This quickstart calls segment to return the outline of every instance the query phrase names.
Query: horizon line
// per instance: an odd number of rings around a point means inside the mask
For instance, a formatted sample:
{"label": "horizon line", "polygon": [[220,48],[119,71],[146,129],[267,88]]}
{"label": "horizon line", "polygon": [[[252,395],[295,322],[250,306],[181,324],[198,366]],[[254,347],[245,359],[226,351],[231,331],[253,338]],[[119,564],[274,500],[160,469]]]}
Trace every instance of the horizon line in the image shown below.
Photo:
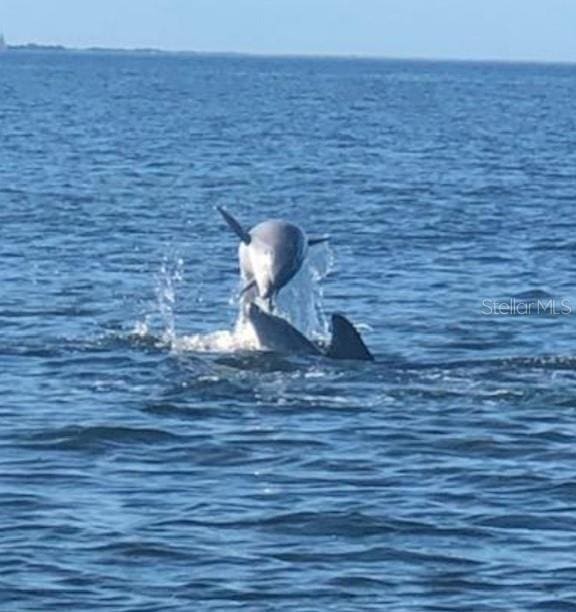
{"label": "horizon line", "polygon": [[51,52],[101,52],[147,54],[186,55],[229,56],[256,58],[317,59],[361,60],[384,61],[446,62],[465,63],[535,64],[554,65],[576,65],[576,59],[547,59],[525,58],[509,59],[494,57],[473,58],[469,57],[407,56],[392,56],[366,53],[326,52],[274,52],[252,51],[215,51],[184,49],[166,49],[155,47],[118,47],[96,46],[77,47],[51,43],[40,43],[29,42],[18,44],[6,44],[5,51],[37,50]]}

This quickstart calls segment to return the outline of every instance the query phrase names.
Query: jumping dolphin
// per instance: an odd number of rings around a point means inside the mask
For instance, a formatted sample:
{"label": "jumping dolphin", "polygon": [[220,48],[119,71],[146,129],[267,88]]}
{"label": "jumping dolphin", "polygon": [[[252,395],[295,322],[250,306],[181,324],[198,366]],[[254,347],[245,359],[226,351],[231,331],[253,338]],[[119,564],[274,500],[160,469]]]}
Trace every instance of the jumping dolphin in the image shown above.
{"label": "jumping dolphin", "polygon": [[327,347],[323,347],[312,342],[287,321],[277,316],[267,313],[253,302],[248,304],[246,311],[247,320],[251,323],[258,341],[263,348],[276,352],[303,355],[325,356],[334,359],[373,361],[374,359],[355,327],[343,315],[337,314],[332,315],[332,337]]}
{"label": "jumping dolphin", "polygon": [[245,284],[241,293],[248,296],[250,302],[253,291],[267,302],[270,311],[272,307],[272,300],[278,293],[294,276],[300,268],[307,254],[308,246],[327,241],[327,237],[309,239],[301,228],[296,225],[280,219],[272,219],[261,222],[248,231],[229,213],[223,207],[217,207],[227,224],[240,239],[239,258],[241,274]]}

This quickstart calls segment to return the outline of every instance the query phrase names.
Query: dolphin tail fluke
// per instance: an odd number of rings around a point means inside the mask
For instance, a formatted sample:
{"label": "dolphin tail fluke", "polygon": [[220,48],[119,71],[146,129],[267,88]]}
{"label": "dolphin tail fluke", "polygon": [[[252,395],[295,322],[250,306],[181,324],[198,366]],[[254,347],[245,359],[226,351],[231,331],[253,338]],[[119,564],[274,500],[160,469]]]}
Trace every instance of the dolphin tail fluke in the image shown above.
{"label": "dolphin tail fluke", "polygon": [[366,346],[359,333],[351,322],[345,316],[335,313],[332,317],[332,338],[329,346],[326,352],[327,356],[336,359],[360,360],[373,362],[374,358]]}
{"label": "dolphin tail fluke", "polygon": [[250,235],[235,218],[222,207],[218,206],[216,207],[228,225],[244,244],[248,245],[250,243],[251,239]]}
{"label": "dolphin tail fluke", "polygon": [[329,236],[321,236],[319,237],[312,237],[308,239],[308,246],[313,246],[329,241]]}

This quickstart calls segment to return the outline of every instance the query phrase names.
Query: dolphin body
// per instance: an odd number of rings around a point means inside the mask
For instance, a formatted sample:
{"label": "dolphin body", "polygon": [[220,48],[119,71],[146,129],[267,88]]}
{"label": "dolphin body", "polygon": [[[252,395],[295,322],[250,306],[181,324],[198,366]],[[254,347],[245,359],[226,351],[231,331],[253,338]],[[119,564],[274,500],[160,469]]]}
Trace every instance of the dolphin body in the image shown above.
{"label": "dolphin body", "polygon": [[333,359],[373,361],[374,358],[364,343],[359,333],[349,320],[341,314],[332,314],[332,336],[329,344],[325,348],[312,342],[286,320],[266,312],[256,304],[252,302],[246,307],[246,318],[251,324],[258,341],[263,348],[274,352],[291,354],[325,356]]}
{"label": "dolphin body", "polygon": [[242,292],[251,303],[255,294],[266,301],[270,311],[272,307],[272,300],[278,293],[294,276],[300,268],[306,256],[308,247],[327,240],[326,237],[309,239],[299,226],[280,219],[272,219],[261,222],[248,231],[229,213],[223,207],[217,207],[227,224],[241,241],[239,247],[239,258],[241,275],[245,283]]}

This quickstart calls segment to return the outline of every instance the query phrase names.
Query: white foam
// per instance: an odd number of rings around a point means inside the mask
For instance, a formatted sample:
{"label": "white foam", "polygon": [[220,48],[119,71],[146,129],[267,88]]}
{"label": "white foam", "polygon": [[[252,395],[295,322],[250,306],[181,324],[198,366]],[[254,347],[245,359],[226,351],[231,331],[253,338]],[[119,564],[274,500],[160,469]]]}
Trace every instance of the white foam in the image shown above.
{"label": "white foam", "polygon": [[221,352],[232,352],[244,350],[255,350],[259,347],[258,342],[251,325],[240,317],[239,317],[233,330],[220,330],[204,334],[197,334],[179,337],[174,338],[171,344],[173,350],[178,351]]}

